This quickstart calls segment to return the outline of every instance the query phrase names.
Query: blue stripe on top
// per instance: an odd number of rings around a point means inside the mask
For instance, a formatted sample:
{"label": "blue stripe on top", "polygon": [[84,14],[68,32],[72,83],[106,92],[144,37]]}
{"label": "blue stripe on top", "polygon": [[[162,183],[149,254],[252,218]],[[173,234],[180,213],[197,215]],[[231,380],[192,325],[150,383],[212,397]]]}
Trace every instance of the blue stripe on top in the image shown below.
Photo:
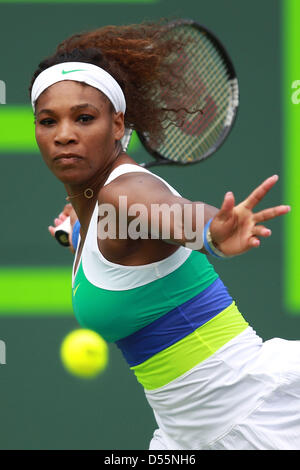
{"label": "blue stripe on top", "polygon": [[221,312],[230,305],[233,301],[222,281],[218,278],[208,287],[200,293],[191,299],[173,309],[166,314],[131,335],[115,342],[118,347],[119,347],[130,367],[135,366],[142,363],[154,355],[179,341],[210,320]]}

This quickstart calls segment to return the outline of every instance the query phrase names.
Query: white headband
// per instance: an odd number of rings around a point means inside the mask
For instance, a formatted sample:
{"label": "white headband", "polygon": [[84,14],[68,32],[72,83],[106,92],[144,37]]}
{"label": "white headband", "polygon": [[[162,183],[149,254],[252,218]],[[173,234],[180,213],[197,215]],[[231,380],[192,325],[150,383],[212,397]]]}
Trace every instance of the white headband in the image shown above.
{"label": "white headband", "polygon": [[113,105],[116,112],[122,111],[125,115],[126,105],[125,98],[121,88],[115,79],[107,72],[96,65],[82,62],[65,62],[50,67],[41,72],[35,80],[32,88],[31,99],[33,110],[35,110],[35,104],[38,98],[45,89],[54,84],[61,81],[68,80],[83,82],[99,90],[106,95]]}

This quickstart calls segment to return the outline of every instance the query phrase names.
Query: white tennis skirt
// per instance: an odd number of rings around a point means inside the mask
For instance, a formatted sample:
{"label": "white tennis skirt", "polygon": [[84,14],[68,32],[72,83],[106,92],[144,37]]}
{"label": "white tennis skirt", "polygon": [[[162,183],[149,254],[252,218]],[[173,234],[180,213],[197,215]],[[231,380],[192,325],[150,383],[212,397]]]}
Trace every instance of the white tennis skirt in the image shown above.
{"label": "white tennis skirt", "polygon": [[145,392],[150,405],[153,409],[159,428],[155,432],[150,444],[149,450],[300,450],[300,341],[289,341],[277,338],[263,342],[249,326],[245,331],[228,343],[212,356],[179,378],[161,388]]}

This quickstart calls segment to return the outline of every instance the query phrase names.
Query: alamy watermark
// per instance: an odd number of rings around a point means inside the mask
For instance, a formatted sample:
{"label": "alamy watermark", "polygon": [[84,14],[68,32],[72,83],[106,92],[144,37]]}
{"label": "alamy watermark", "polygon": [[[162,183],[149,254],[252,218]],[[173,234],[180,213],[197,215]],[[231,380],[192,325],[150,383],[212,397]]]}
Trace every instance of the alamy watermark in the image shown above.
{"label": "alamy watermark", "polygon": [[165,203],[145,205],[140,203],[128,205],[127,196],[119,196],[118,207],[118,212],[113,204],[99,204],[98,216],[97,235],[99,240],[110,239],[159,239],[169,241],[182,241],[186,247],[195,250],[200,250],[203,246],[204,210],[204,203],[183,204],[175,203],[171,205]]}
{"label": "alamy watermark", "polygon": [[292,92],[291,99],[293,104],[300,104],[300,80],[296,80],[292,83],[291,88],[295,90],[293,93]]}
{"label": "alamy watermark", "polygon": [[6,345],[4,341],[0,340],[0,365],[5,365],[6,363]]}
{"label": "alamy watermark", "polygon": [[6,85],[4,81],[2,80],[0,80],[0,104],[6,104]]}

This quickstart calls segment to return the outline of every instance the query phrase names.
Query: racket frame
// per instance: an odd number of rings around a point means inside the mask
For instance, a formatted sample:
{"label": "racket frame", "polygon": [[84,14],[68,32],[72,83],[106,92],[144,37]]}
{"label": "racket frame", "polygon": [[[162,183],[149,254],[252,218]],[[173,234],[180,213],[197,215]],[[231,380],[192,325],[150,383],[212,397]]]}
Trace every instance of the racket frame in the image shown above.
{"label": "racket frame", "polygon": [[227,116],[230,121],[224,128],[214,145],[210,147],[208,151],[199,158],[194,160],[184,162],[180,161],[174,161],[161,155],[158,151],[149,146],[148,140],[142,132],[136,132],[145,150],[156,160],[140,164],[142,167],[146,168],[163,165],[179,165],[183,166],[198,163],[205,160],[219,149],[224,142],[231,131],[236,120],[239,104],[239,89],[237,76],[231,58],[222,43],[210,30],[199,23],[191,19],[181,19],[179,20],[175,20],[169,23],[170,29],[179,26],[191,26],[200,31],[205,33],[218,51],[227,67],[229,78],[229,84],[231,92],[231,101],[228,107],[230,111]]}

